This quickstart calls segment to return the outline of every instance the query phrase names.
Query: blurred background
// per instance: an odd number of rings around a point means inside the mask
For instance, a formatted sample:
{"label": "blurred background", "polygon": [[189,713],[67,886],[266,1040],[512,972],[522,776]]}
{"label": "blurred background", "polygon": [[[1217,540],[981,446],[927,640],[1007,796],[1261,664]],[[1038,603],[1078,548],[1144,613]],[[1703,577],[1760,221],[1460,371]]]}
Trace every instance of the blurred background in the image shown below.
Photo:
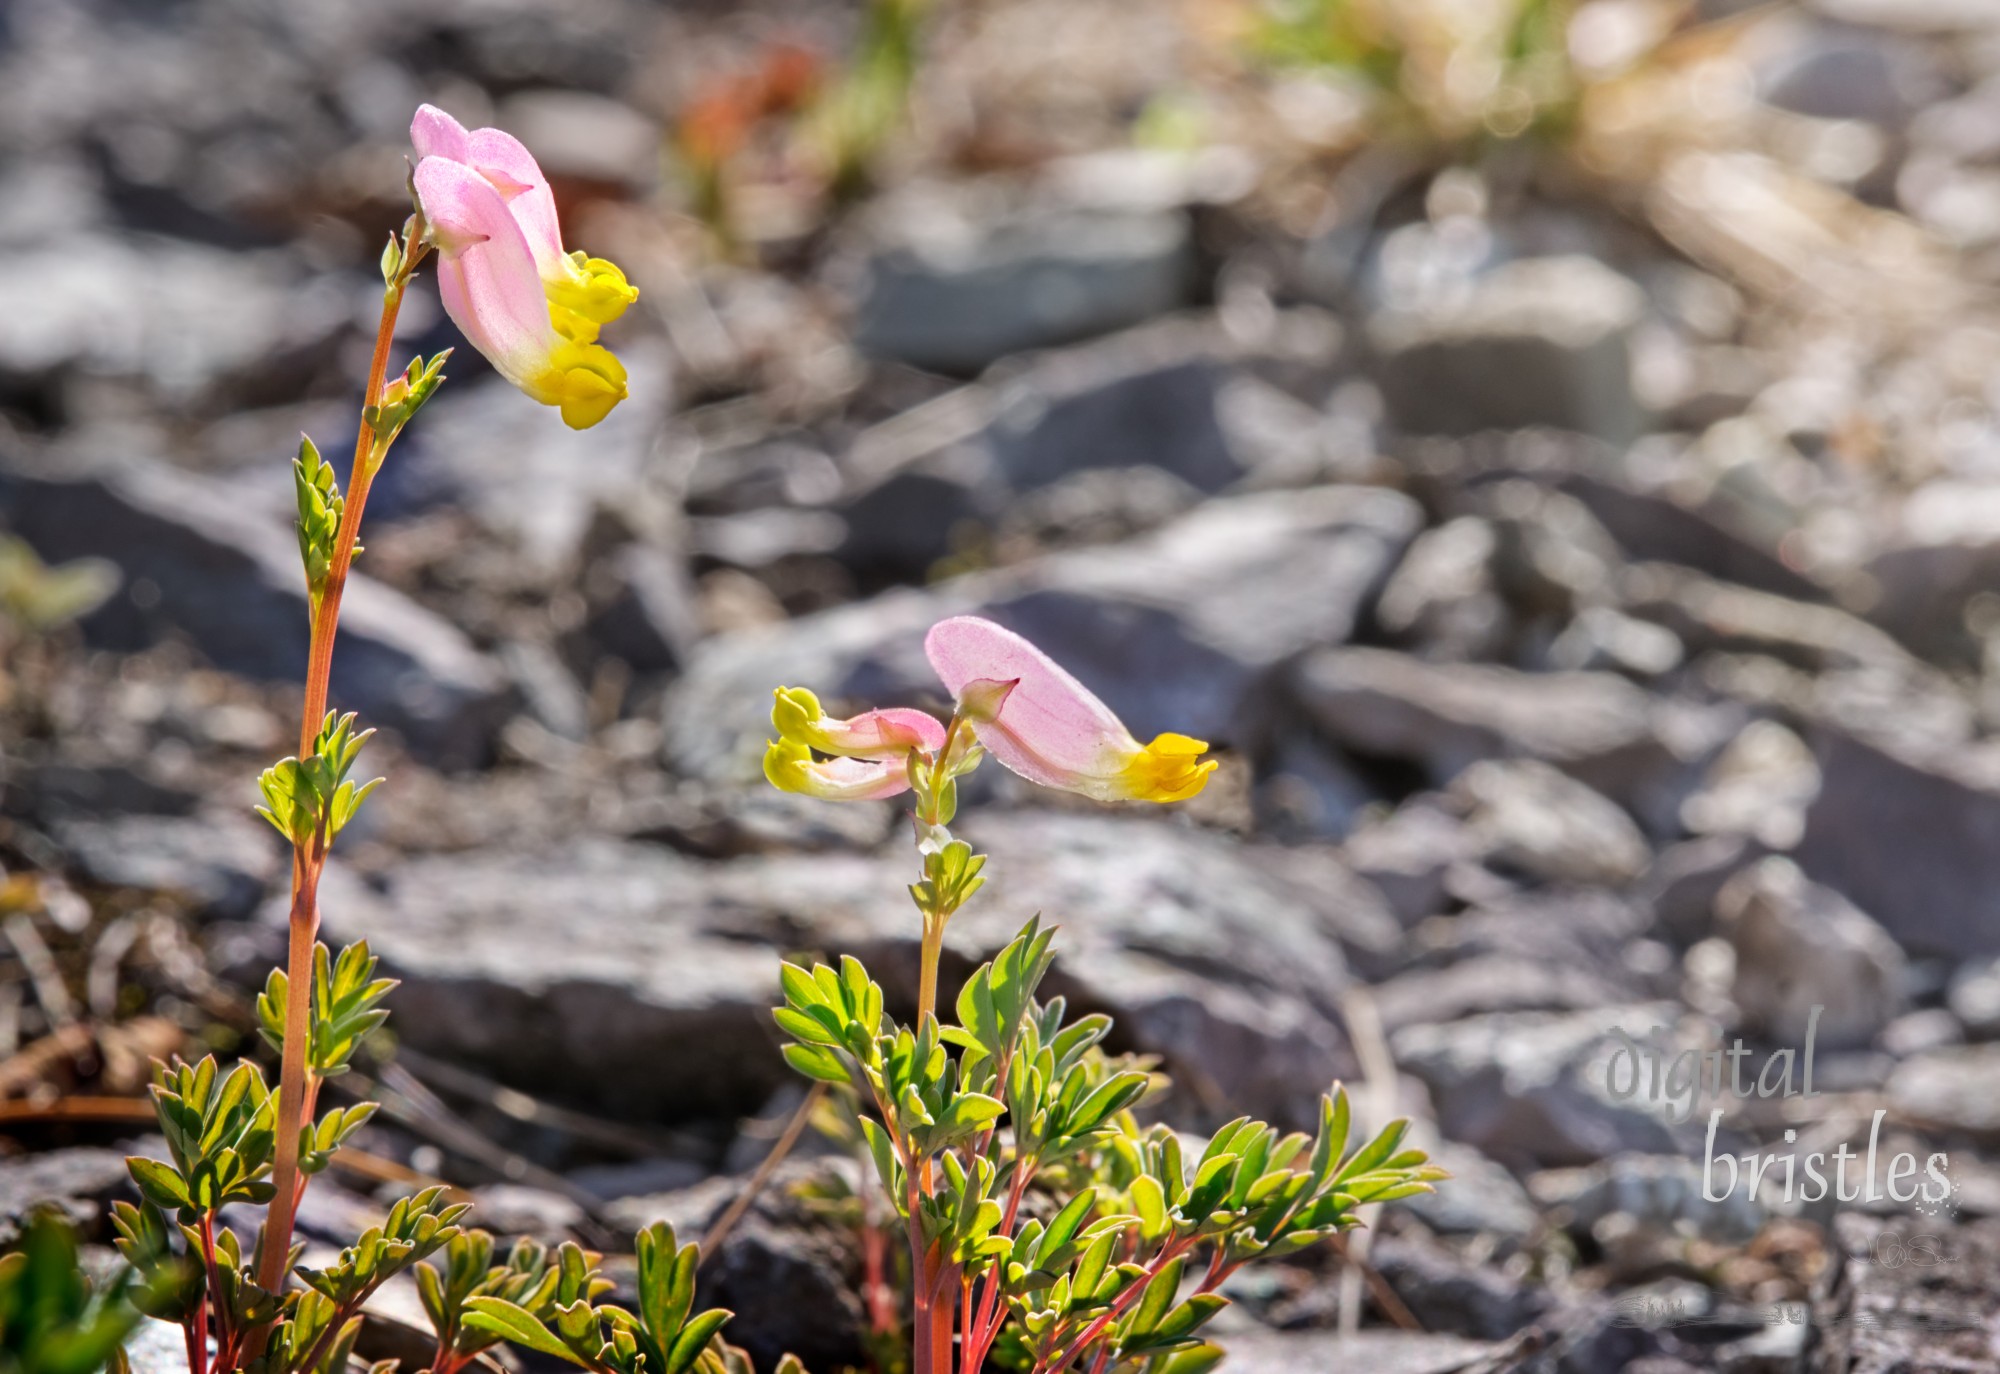
{"label": "blurred background", "polygon": [[[1405,1111],[1458,1180],[1377,1220],[1363,1250],[1378,1282],[1320,1253],[1243,1279],[1228,1330],[1234,1369],[1643,1373],[2000,1370],[2000,744],[2000,5],[1984,0],[841,0],[739,5],[694,0],[9,0],[0,19],[0,1212],[54,1194],[101,1228],[151,1053],[251,1048],[249,996],[282,950],[284,856],[251,809],[256,771],[291,749],[306,640],[288,464],[302,431],[344,464],[380,300],[377,254],[406,215],[407,123],[421,101],[522,137],[556,185],[568,245],[621,263],[643,295],[606,339],[630,364],[632,397],[597,429],[573,434],[462,348],[375,486],[336,663],[333,702],[384,728],[370,759],[386,775],[322,891],[329,939],[368,938],[404,983],[363,1082],[388,1109],[301,1220],[317,1244],[425,1177],[471,1189],[488,1227],[609,1246],[659,1216],[698,1231],[739,1191],[799,1098],[774,1046],[775,953],[860,953],[907,1006],[916,976],[905,832],[892,805],[833,807],[774,794],[757,774],[772,686],[809,685],[833,706],[943,705],[918,644],[936,618],[973,610],[1036,639],[1146,735],[1171,728],[1213,740],[1224,762],[1203,797],[1170,813],[1074,806],[983,769],[963,818],[994,879],[951,932],[960,971],[1038,910],[1060,923],[1060,989],[1178,1077],[1161,1115],[1198,1133],[1242,1111],[1296,1123],[1337,1077],[1374,1121]],[[793,1348],[817,1371],[871,1367],[850,1167],[802,1150],[705,1273],[760,1359]],[[1702,1196],[1710,1108],[1728,1152],[1945,1152],[1948,1204]],[[1621,1036],[1679,1050],[1812,1051],[1815,1097],[1621,1099],[1606,1082]],[[461,343],[425,280],[403,312],[396,358]]]}

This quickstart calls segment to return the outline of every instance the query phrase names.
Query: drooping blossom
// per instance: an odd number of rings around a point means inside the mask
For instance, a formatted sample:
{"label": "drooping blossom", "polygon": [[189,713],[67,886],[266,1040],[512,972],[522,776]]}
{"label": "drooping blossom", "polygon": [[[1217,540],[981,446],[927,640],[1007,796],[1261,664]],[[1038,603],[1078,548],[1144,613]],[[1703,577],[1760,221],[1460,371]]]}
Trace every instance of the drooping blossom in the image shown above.
{"label": "drooping blossom", "polygon": [[1104,703],[1027,639],[986,619],[962,615],[939,622],[926,636],[926,653],[984,748],[1009,769],[1032,782],[1101,800],[1180,801],[1200,793],[1217,762],[1200,758],[1208,744],[1181,734],[1163,733],[1142,746]]}
{"label": "drooping blossom", "polygon": [[[946,731],[936,719],[921,711],[905,708],[875,709],[847,719],[826,716],[816,696],[803,688],[778,688],[771,717],[779,738],[768,743],[763,766],[767,778],[775,787],[829,800],[872,800],[894,796],[910,787],[909,758],[914,753],[932,754],[945,747]],[[815,753],[834,756],[821,761]]]}
{"label": "drooping blossom", "polygon": [[410,134],[419,158],[413,177],[417,198],[439,257],[439,290],[446,309],[463,334],[501,373],[533,399],[560,409],[564,422],[579,430],[599,422],[627,393],[626,369],[597,339],[600,327],[620,316],[637,295],[615,264],[564,250],[552,192],[533,156],[514,136],[495,128],[468,130],[438,108],[424,104],[415,116]]}

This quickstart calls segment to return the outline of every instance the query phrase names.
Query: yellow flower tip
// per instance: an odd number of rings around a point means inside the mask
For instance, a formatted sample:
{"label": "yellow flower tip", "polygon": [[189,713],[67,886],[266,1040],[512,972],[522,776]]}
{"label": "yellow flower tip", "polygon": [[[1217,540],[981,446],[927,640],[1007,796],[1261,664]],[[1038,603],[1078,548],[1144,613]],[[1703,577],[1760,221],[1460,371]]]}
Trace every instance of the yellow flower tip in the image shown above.
{"label": "yellow flower tip", "polygon": [[1124,769],[1123,784],[1131,799],[1165,803],[1186,800],[1202,791],[1209,776],[1218,767],[1216,759],[1203,761],[1199,757],[1209,749],[1207,742],[1170,732],[1160,735],[1134,755]]}
{"label": "yellow flower tip", "polygon": [[802,793],[808,791],[808,776],[805,770],[812,760],[811,751],[804,746],[788,740],[768,741],[763,760],[763,770],[768,782],[781,791]]}
{"label": "yellow flower tip", "polygon": [[602,420],[627,394],[627,374],[622,364],[607,349],[595,344],[564,340],[551,353],[548,367],[524,390],[536,400],[560,408],[564,422],[574,429],[587,429]]}
{"label": "yellow flower tip", "polygon": [[814,744],[824,712],[815,694],[803,688],[779,688],[774,690],[774,704],[771,717],[772,725],[782,739],[806,745]]}

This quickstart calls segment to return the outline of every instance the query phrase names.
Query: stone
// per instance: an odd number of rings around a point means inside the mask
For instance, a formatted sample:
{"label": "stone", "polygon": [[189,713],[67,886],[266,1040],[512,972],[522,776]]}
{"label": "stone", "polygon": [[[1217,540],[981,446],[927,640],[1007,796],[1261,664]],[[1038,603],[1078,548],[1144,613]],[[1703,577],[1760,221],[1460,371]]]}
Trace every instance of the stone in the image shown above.
{"label": "stone", "polygon": [[1047,211],[1020,215],[976,228],[969,222],[914,221],[922,228],[871,257],[852,326],[856,346],[866,353],[949,374],[969,375],[1010,354],[1063,344],[1134,325],[1189,303],[1194,282],[1194,247],[1188,220],[1179,212]]}
{"label": "stone", "polygon": [[593,183],[629,192],[648,191],[659,178],[661,130],[656,123],[624,103],[584,91],[544,89],[515,93],[504,102],[494,121],[533,150],[538,164],[551,180]]}
{"label": "stone", "polygon": [[1499,1266],[1472,1264],[1441,1243],[1413,1231],[1376,1238],[1368,1249],[1368,1261],[1395,1291],[1424,1330],[1491,1341],[1511,1336],[1533,1321],[1547,1303],[1546,1297],[1506,1274]]}
{"label": "stone", "polygon": [[1986,956],[1961,964],[1952,971],[1946,999],[1951,1012],[1972,1038],[1987,1039],[2000,1035],[2000,956]]}
{"label": "stone", "polygon": [[1387,816],[1357,829],[1348,839],[1342,852],[1357,874],[1377,887],[1403,924],[1410,925],[1444,910],[1450,898],[1448,879],[1454,866],[1478,862],[1482,851],[1462,820],[1431,795],[1410,799]]}
{"label": "stone", "polygon": [[1614,670],[1640,680],[1663,678],[1681,665],[1685,655],[1682,643],[1669,631],[1604,606],[1585,607],[1548,648],[1548,666],[1559,671]]}
{"label": "stone", "polygon": [[[309,616],[295,535],[276,519],[246,508],[230,487],[210,479],[141,463],[109,463],[56,473],[20,468],[0,468],[0,516],[52,563],[94,555],[117,563],[124,590],[83,622],[85,636],[94,645],[119,651],[137,651],[174,634],[184,635],[217,667],[257,679],[302,681],[306,662]],[[482,761],[507,707],[507,685],[502,672],[453,625],[388,587],[358,573],[349,579],[342,610],[340,645],[332,669],[332,700],[360,713],[364,724],[394,730],[413,753],[432,763],[462,767]]]}
{"label": "stone", "polygon": [[171,894],[185,901],[196,914],[209,919],[242,920],[250,916],[288,865],[283,841],[265,822],[244,810],[182,816],[140,814],[63,818],[54,824],[51,834],[82,877],[97,885]]}
{"label": "stone", "polygon": [[1558,488],[1582,502],[1630,559],[1676,565],[1696,570],[1720,581],[1807,602],[1826,600],[1827,590],[1780,558],[1773,541],[1745,529],[1744,523],[1713,503],[1692,504],[1664,491],[1644,489],[1615,479],[1599,466],[1580,462],[1571,454],[1575,467],[1553,479]]}
{"label": "stone", "polygon": [[1148,348],[1080,350],[1044,365],[1002,392],[999,408],[987,435],[1002,479],[1015,491],[1032,491],[1083,469],[1152,466],[1162,468],[1202,492],[1214,493],[1236,482],[1246,471],[1222,427],[1219,407],[1225,375],[1222,365],[1203,356],[1154,358]]}
{"label": "stone", "polygon": [[1475,1015],[1505,1012],[1569,1011],[1620,1005],[1630,999],[1632,989],[1625,983],[1611,980],[1591,970],[1505,955],[1493,954],[1470,957],[1441,968],[1421,968],[1402,973],[1376,985],[1370,992],[1384,1026],[1392,1031],[1406,1025],[1446,1023]]}
{"label": "stone", "polygon": [[0,379],[16,390],[73,369],[92,375],[136,379],[169,406],[193,410],[224,402],[233,407],[290,400],[327,363],[350,320],[349,284],[329,276],[301,283],[302,267],[289,251],[231,251],[180,241],[87,233],[9,252],[0,267]]}
{"label": "stone", "polygon": [[2000,953],[2000,875],[1992,865],[2000,850],[2000,791],[1981,777],[1961,751],[1938,757],[1823,721],[1810,733],[1823,780],[1793,857],[1807,876],[1838,891],[1880,923],[1909,954],[1963,958]]}
{"label": "stone", "polygon": [[511,641],[500,646],[495,656],[507,672],[528,714],[538,726],[560,739],[581,744],[590,734],[590,705],[582,685],[550,646],[539,641]]}
{"label": "stone", "polygon": [[[668,363],[660,350],[640,345],[618,350],[628,372],[629,397],[589,431],[571,430],[552,409],[525,405],[518,390],[500,378],[451,381],[425,406],[421,424],[413,424],[398,446],[393,476],[413,508],[445,503],[466,511],[481,529],[502,540],[520,562],[520,573],[533,583],[575,573],[600,509],[631,516],[643,510],[643,479],[672,397]],[[405,512],[392,508],[379,513],[392,518]]]}
{"label": "stone", "polygon": [[1678,827],[1677,809],[1701,759],[1724,742],[1716,737],[1723,724],[1716,712],[1687,711],[1655,700],[1627,679],[1608,673],[1525,673],[1490,665],[1434,664],[1382,649],[1353,647],[1322,650],[1300,659],[1286,683],[1300,710],[1331,742],[1360,757],[1416,763],[1433,785],[1444,785],[1474,763],[1492,757],[1526,757],[1548,762],[1616,801],[1656,832]]}
{"label": "stone", "polygon": [[1885,1052],[1897,1058],[1907,1058],[1933,1050],[1955,1046],[1964,1043],[1968,1029],[1952,1011],[1941,1008],[1928,1008],[1906,1013],[1885,1026],[1878,1037],[1878,1043]]}
{"label": "stone", "polygon": [[[512,851],[411,857],[386,874],[378,893],[332,869],[323,900],[329,940],[367,939],[403,983],[392,997],[399,1036],[414,1049],[503,1075],[510,1084],[643,1121],[752,1113],[790,1076],[767,1029],[781,949],[850,952],[864,959],[897,1007],[914,1004],[917,924],[907,909],[903,866],[874,854],[770,855],[706,864],[648,846],[591,840],[550,852]],[[999,948],[1036,911],[1063,928],[1050,990],[1067,993],[1075,1006],[1112,1012],[1132,1047],[1163,1056],[1195,1108],[1243,1110],[1293,1122],[1305,1119],[1318,1092],[1356,1068],[1338,1019],[1338,992],[1349,979],[1337,940],[1360,893],[1291,881],[1221,837],[1126,817],[986,811],[967,816],[962,833],[991,856],[989,885],[948,930],[948,980]],[[661,1055],[671,1044],[702,1045],[702,1053]]]}
{"label": "stone", "polygon": [[1469,1144],[1511,1168],[1582,1165],[1618,1152],[1668,1153],[1676,1148],[1672,1133],[1657,1116],[1611,1097],[1605,1081],[1605,1063],[1618,1042],[1614,1031],[1641,1038],[1671,1020],[1677,1009],[1661,1005],[1640,1005],[1561,1013],[1502,1013],[1477,1016],[1441,1025],[1409,1025],[1390,1037],[1397,1064],[1427,1084],[1437,1105],[1439,1128],[1447,1137]]}
{"label": "stone", "polygon": [[1347,639],[1380,579],[1420,521],[1415,505],[1395,492],[1332,485],[1301,493],[1263,493],[1212,502],[1142,539],[1110,548],[1071,550],[1006,570],[953,579],[924,590],[901,589],[773,627],[704,642],[666,698],[663,712],[666,758],[680,774],[716,780],[755,779],[768,730],[769,694],[776,685],[808,685],[832,708],[941,704],[941,689],[922,654],[922,636],[936,621],[963,612],[986,615],[1033,640],[1102,697],[1141,739],[1169,729],[1220,742],[1238,737],[1248,701],[1274,667],[1303,649]]}
{"label": "stone", "polygon": [[926,581],[933,568],[991,528],[1003,503],[989,454],[967,446],[914,466],[903,467],[851,497],[838,508],[846,532],[835,556],[867,586]]}
{"label": "stone", "polygon": [[1543,1171],[1528,1179],[1528,1193],[1555,1223],[1586,1239],[1616,1217],[1625,1219],[1647,1232],[1669,1235],[1691,1234],[1722,1244],[1741,1245],[1756,1235],[1765,1222],[1765,1210],[1757,1200],[1738,1190],[1717,1203],[1703,1196],[1700,1162],[1686,1157],[1633,1153],[1579,1167]]}
{"label": "stone", "polygon": [[1442,1140],[1427,1150],[1433,1162],[1451,1171],[1452,1184],[1388,1204],[1388,1211],[1411,1213],[1431,1231],[1445,1236],[1486,1235],[1526,1243],[1543,1228],[1535,1203],[1512,1173],[1476,1150],[1456,1142]]}
{"label": "stone", "polygon": [[103,1220],[111,1200],[134,1195],[124,1161],[127,1151],[87,1146],[71,1146],[0,1161],[0,1243],[11,1243],[18,1237],[20,1220],[38,1204],[53,1204],[80,1226],[94,1231]]}
{"label": "stone", "polygon": [[1886,530],[1885,546],[1870,559],[1864,570],[1876,594],[1866,610],[1871,621],[1919,655],[1944,664],[1977,667],[1983,659],[1985,634],[1967,612],[1976,598],[1986,593],[2000,574],[2000,485],[1935,479],[1912,492]]}
{"label": "stone", "polygon": [[1446,795],[1466,819],[1467,837],[1489,866],[1547,883],[1617,887],[1631,882],[1646,870],[1652,855],[1642,834],[1626,813],[1601,795],[1547,763],[1532,759],[1495,759],[1476,763],[1454,778]]}
{"label": "stone", "polygon": [[1891,1073],[1886,1088],[1887,1100],[1899,1118],[1938,1129],[1957,1131],[1988,1138],[2000,1136],[2000,1045],[1986,1044],[1942,1048],[1902,1060]]}
{"label": "stone", "polygon": [[620,660],[640,673],[673,671],[686,663],[702,630],[695,595],[684,560],[667,549],[636,541],[622,546],[594,564],[586,580],[586,595],[592,607],[582,633],[591,650]]}
{"label": "stone", "polygon": [[1464,435],[1482,430],[1545,426],[1576,431],[1617,445],[1643,432],[1647,417],[1633,387],[1629,341],[1645,310],[1645,294],[1636,284],[1591,258],[1559,257],[1508,262],[1472,282],[1463,292],[1419,305],[1387,307],[1368,321],[1375,375],[1394,425],[1410,434]]}
{"label": "stone", "polygon": [[1790,849],[1804,834],[1806,812],[1821,787],[1820,770],[1809,746],[1788,728],[1772,720],[1756,720],[1745,727],[1705,772],[1701,787],[1683,802],[1680,813],[1687,829],[1694,834],[1743,834],[1772,849]]}
{"label": "stone", "polygon": [[1446,1334],[1371,1329],[1344,1336],[1331,1332],[1246,1332],[1231,1336],[1224,1342],[1229,1353],[1227,1368],[1234,1374],[1296,1374],[1303,1370],[1364,1370],[1371,1374],[1457,1374],[1481,1366],[1495,1348],[1488,1344]]}
{"label": "stone", "polygon": [[1433,658],[1476,660],[1497,655],[1510,630],[1508,609],[1495,584],[1491,566],[1498,549],[1498,536],[1491,523],[1476,516],[1463,516],[1425,531],[1415,540],[1382,591],[1374,612],[1378,623],[1399,641]]}
{"label": "stone", "polygon": [[587,1219],[584,1210],[574,1199],[545,1189],[514,1183],[495,1183],[473,1190],[472,1196],[480,1226],[501,1236],[533,1238],[548,1244],[556,1244],[571,1238]]}
{"label": "stone", "polygon": [[[1991,1294],[2000,1283],[2000,1228],[1990,1221],[1950,1224],[1929,1216],[1880,1218],[1857,1210],[1842,1210],[1833,1220],[1834,1267],[1824,1283],[1827,1293],[1815,1316],[1823,1335],[1816,1357],[1827,1369],[1852,1370],[1856,1374],[1929,1373],[1990,1374],[1999,1367],[1990,1336]],[[1882,1263],[1877,1256],[1908,1253],[1925,1236],[1949,1264]]]}
{"label": "stone", "polygon": [[1790,859],[1773,856],[1737,874],[1720,891],[1716,905],[1719,928],[1736,953],[1732,998],[1743,1011],[1747,1028],[1769,1040],[1786,1045],[1803,1045],[1814,1009],[1819,1008],[1816,1042],[1830,1049],[1865,1047],[1902,1009],[1905,958],[1893,939],[1876,923],[1837,892],[1808,880]]}
{"label": "stone", "polygon": [[1716,898],[1728,880],[1769,852],[1760,842],[1739,833],[1720,833],[1674,845],[1658,855],[1642,887],[1660,933],[1685,948],[1713,933]]}

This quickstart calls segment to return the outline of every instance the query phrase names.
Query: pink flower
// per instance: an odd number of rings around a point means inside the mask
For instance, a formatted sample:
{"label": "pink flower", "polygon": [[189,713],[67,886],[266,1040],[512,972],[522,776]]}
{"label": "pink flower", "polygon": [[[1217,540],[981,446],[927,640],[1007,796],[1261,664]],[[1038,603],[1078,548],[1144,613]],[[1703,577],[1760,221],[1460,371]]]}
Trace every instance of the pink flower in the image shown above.
{"label": "pink flower", "polygon": [[440,257],[439,290],[447,311],[464,335],[501,373],[533,399],[560,408],[564,422],[579,430],[599,422],[626,394],[626,370],[596,339],[601,325],[617,318],[637,295],[615,264],[564,251],[552,191],[533,157],[519,141],[498,128],[467,130],[445,112],[424,104],[414,118],[411,134],[419,159],[414,175],[417,199]]}
{"label": "pink flower", "polygon": [[1207,743],[1169,732],[1142,746],[1108,707],[1028,640],[988,620],[963,615],[942,621],[930,630],[925,645],[930,662],[954,696],[982,746],[1009,769],[1035,783],[1102,800],[1180,801],[1200,793],[1217,762],[1200,760]]}
{"label": "pink flower", "polygon": [[[938,721],[922,711],[904,708],[873,710],[845,720],[825,715],[815,694],[802,688],[781,688],[776,691],[771,721],[780,738],[768,743],[763,767],[768,780],[781,789],[833,800],[875,800],[895,795],[911,787],[909,761],[912,754],[934,754],[946,746],[946,731]],[[814,752],[835,756],[822,762]]]}

